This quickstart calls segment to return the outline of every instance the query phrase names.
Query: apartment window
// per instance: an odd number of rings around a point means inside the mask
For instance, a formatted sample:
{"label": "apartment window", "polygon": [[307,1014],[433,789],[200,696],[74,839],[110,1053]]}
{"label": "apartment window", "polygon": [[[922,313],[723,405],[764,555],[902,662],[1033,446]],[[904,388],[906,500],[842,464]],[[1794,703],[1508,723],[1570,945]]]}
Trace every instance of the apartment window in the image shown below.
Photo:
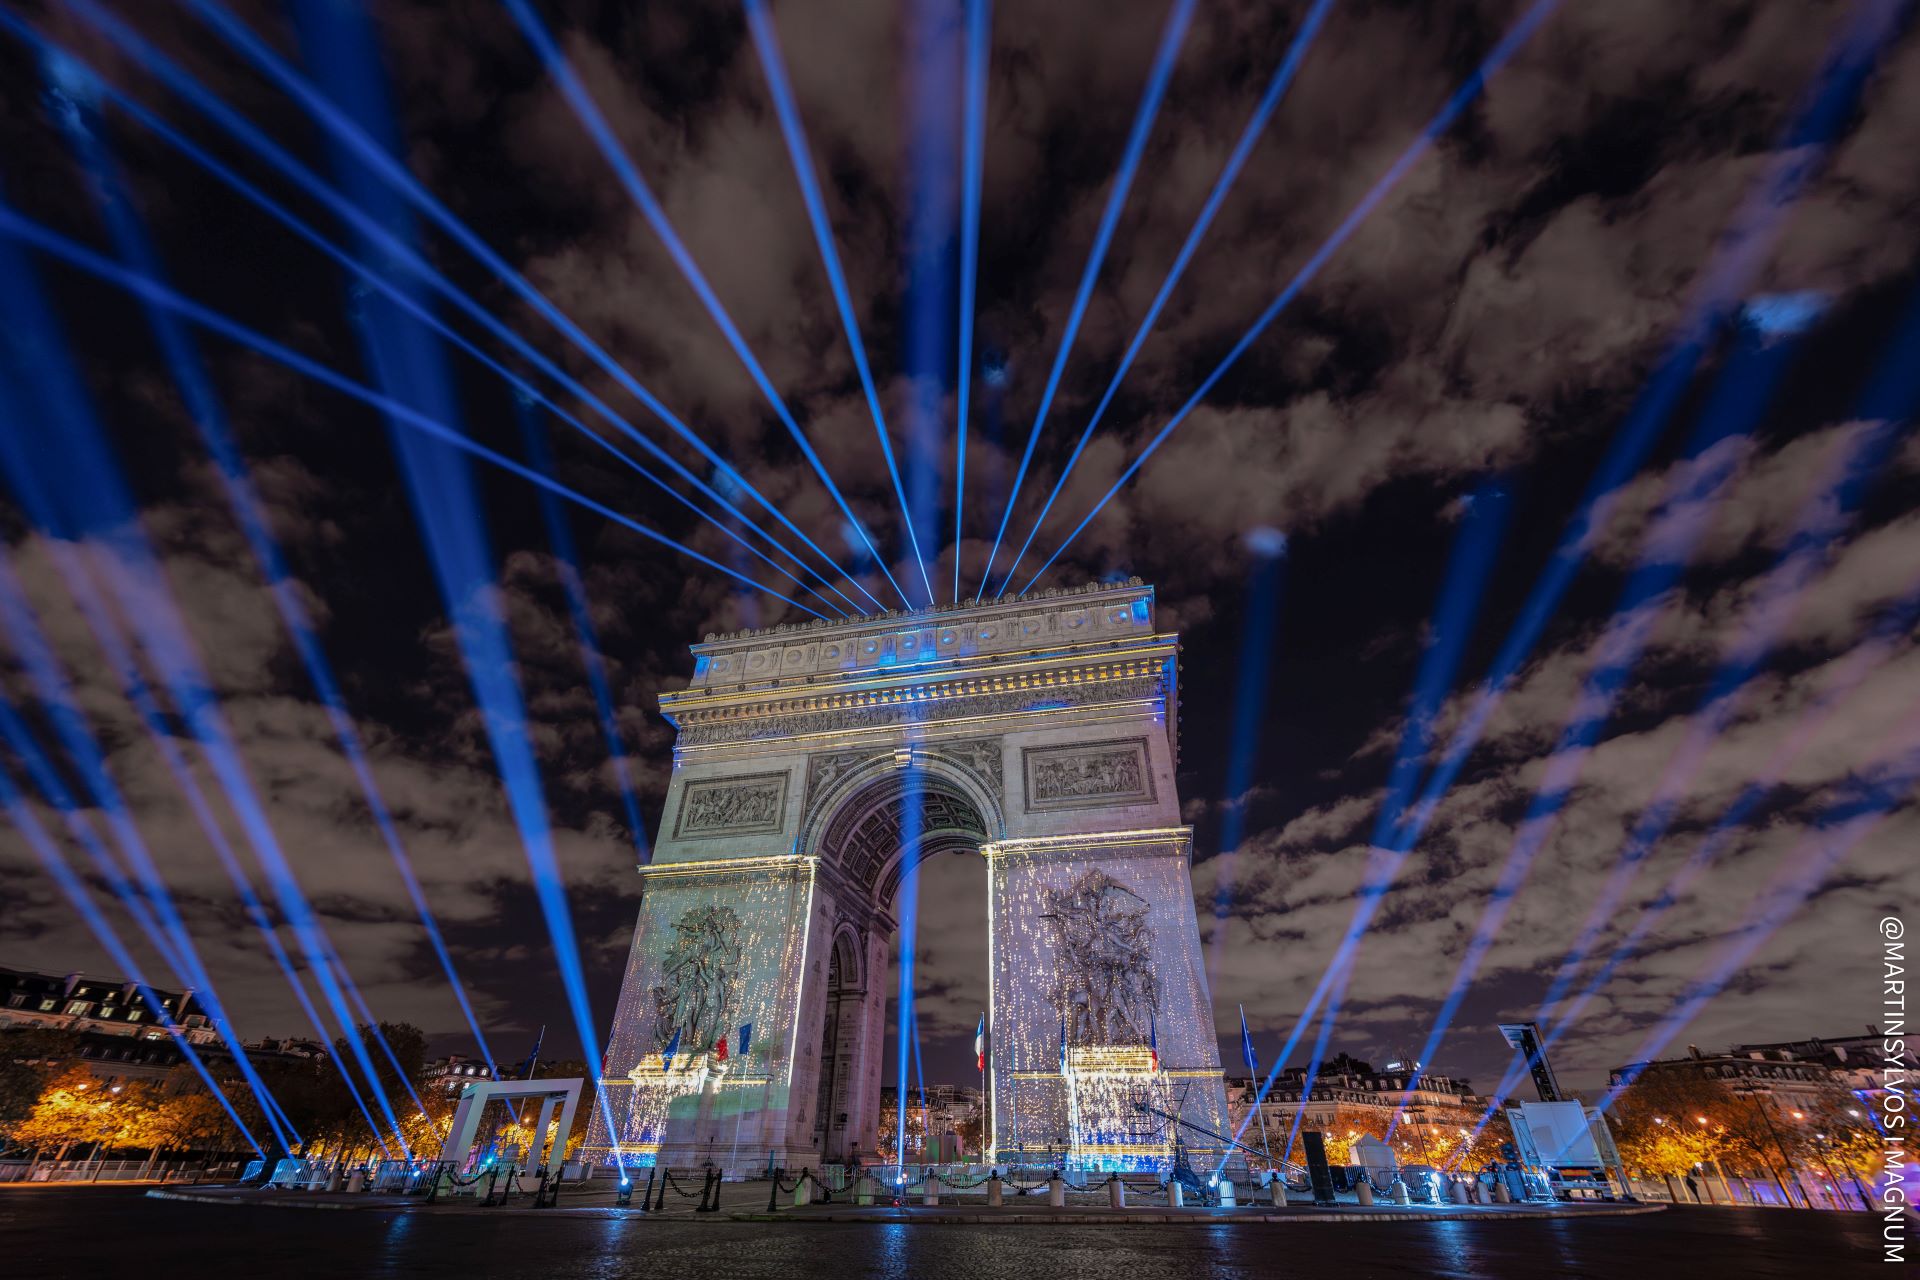
{"label": "apartment window", "polygon": [[39,1010],[43,1012],[51,1012],[56,1008],[57,1002],[52,999],[42,999],[39,1003]]}
{"label": "apartment window", "polygon": [[89,1002],[82,1000],[73,1000],[67,1005],[66,1013],[70,1015],[84,1015],[89,1012],[91,1006]]}
{"label": "apartment window", "polygon": [[126,1018],[130,1022],[137,1022],[141,1020],[143,1015],[141,1010],[130,1010]]}
{"label": "apartment window", "polygon": [[16,1008],[24,1008],[27,1002],[27,997],[23,994],[16,994],[9,997],[8,1002],[9,1007]]}

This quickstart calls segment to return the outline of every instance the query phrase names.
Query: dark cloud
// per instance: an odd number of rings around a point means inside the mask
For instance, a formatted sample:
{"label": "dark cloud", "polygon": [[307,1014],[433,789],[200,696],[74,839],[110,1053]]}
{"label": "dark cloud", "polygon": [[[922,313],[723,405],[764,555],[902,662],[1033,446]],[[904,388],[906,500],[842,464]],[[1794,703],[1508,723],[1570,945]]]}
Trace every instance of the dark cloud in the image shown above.
{"label": "dark cloud", "polygon": [[[1482,670],[1850,8],[1836,0],[1565,5],[1083,535],[1046,580],[1136,572],[1159,586],[1161,623],[1186,633],[1182,789],[1198,829],[1196,891],[1208,932],[1224,931],[1213,996],[1246,1004],[1258,1032],[1285,1027],[1316,979],[1349,914],[1461,496],[1492,471],[1516,490],[1513,529],[1461,679]],[[1920,44],[1909,32],[1887,51],[1746,292],[1809,291],[1825,302],[1764,426],[1709,459],[1722,468],[1691,570],[1657,602],[1648,650],[1490,958],[1449,1065],[1487,1077],[1503,1061],[1484,1032],[1535,999],[1748,612],[1820,466],[1860,431],[1852,399],[1913,282]],[[252,357],[210,346],[220,391],[368,746],[373,770],[491,1026],[530,1027],[551,1017],[556,992],[525,864],[382,427],[371,415]],[[416,2],[377,12],[413,172],[886,604],[897,604],[743,367],[498,5]],[[743,20],[728,7],[569,3],[541,7],[719,299],[905,584],[902,520]],[[48,275],[275,829],[382,1015],[412,1018],[452,1045],[461,1033],[347,764],[227,512],[170,380],[124,300]],[[1522,9],[1516,0],[1337,7],[1092,441],[1065,485],[1016,586],[1092,507]],[[1161,4],[1046,3],[995,16],[976,349],[1006,364],[1005,387],[975,386],[963,542],[954,547],[949,441],[929,459],[939,509],[922,519],[936,584],[986,558],[1165,16]],[[1586,674],[1622,625],[1608,621],[1661,497],[1694,464],[1663,449],[1595,531],[1590,567],[1410,858],[1362,962],[1339,1042],[1363,1052],[1424,1032]],[[1182,55],[1008,531],[1024,538],[1301,16],[1305,4],[1203,6]],[[852,2],[775,7],[853,301],[903,460],[907,447],[908,9]],[[612,999],[637,893],[631,843],[538,508],[522,484],[486,473],[491,543],[529,715],[601,1007]],[[1856,523],[1833,526],[1822,571],[1784,625],[1777,662],[1748,691],[1688,792],[1651,880],[1711,821],[1813,704],[1846,671],[1870,620],[1913,588],[1918,452],[1907,446]],[[1904,640],[1784,776],[1777,802],[1589,1014],[1562,1070],[1590,1082],[1662,1013],[1837,786],[1869,768],[1920,691],[1920,665]],[[109,126],[171,272],[193,294],[363,378],[343,280],[269,223],[122,120]],[[579,514],[583,570],[645,813],[657,821],[672,740],[654,699],[687,678],[685,643],[800,616],[601,521]],[[10,518],[11,554],[213,967],[248,1030],[294,1030],[203,837],[43,552]],[[1710,1005],[1689,1036],[1704,1042],[1827,1031],[1832,940],[1914,890],[1904,807],[1757,957],[1739,996]],[[1255,787],[1223,796],[1227,715],[1236,687],[1247,529],[1270,524],[1290,537]],[[924,1018],[944,1073],[958,1073],[984,995],[984,941],[961,859],[926,872],[948,909],[923,914]],[[15,48],[0,86],[10,195],[32,214],[96,243],[101,232],[29,65]],[[805,598],[715,528],[554,423],[558,475],[596,500],[657,526],[716,561]],[[208,33],[177,10],[122,15],[317,167],[327,169],[310,125]],[[12,837],[0,839],[0,958],[48,968],[103,964]],[[454,246],[428,238],[435,261],[667,450],[708,480],[712,468]],[[209,141],[216,135],[54,6],[35,20]],[[462,426],[517,452],[507,393],[462,364]],[[1218,825],[1230,802],[1246,817],[1230,915],[1212,920]],[[278,6],[241,7],[290,56]],[[595,414],[555,394],[605,439],[633,450]],[[1438,719],[1442,736],[1460,721],[1457,690]]]}

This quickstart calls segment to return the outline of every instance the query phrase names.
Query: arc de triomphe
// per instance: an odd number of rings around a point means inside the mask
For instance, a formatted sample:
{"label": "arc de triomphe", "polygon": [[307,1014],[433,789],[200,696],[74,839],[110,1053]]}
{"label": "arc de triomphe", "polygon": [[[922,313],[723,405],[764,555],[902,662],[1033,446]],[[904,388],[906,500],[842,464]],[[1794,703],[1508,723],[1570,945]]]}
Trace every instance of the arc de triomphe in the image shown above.
{"label": "arc de triomphe", "polygon": [[[1223,1085],[1190,881],[1191,842],[1176,792],[1178,636],[1155,631],[1153,590],[1137,580],[963,607],[712,637],[695,647],[690,686],[660,700],[677,733],[673,772],[607,1052],[604,1076],[622,1158],[633,1164],[772,1160],[788,1169],[874,1154],[882,1079],[886,972],[897,890],[909,862],[951,849],[985,856],[989,875],[990,1119],[998,1160],[1060,1156],[1087,1168],[1165,1165],[1167,1129],[1136,1109],[1143,1100],[1217,1130],[1224,1124]],[[597,1108],[586,1154],[609,1159],[615,1145]]]}

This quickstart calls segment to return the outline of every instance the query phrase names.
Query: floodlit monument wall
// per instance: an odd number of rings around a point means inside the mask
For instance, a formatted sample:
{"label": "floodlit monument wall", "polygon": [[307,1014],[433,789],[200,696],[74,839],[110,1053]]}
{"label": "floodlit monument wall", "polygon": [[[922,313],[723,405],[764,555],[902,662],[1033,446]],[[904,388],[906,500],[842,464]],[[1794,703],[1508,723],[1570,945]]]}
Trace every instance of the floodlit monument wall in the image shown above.
{"label": "floodlit monument wall", "polygon": [[1190,839],[1176,795],[1178,639],[1153,630],[1153,589],[1134,581],[928,612],[774,628],[695,644],[690,686],[661,700],[677,732],[672,777],[604,1066],[614,1134],[596,1108],[587,1154],[634,1163],[800,1166],[893,1156],[875,1150],[883,1060],[886,965],[900,879],[914,861],[946,850],[986,857],[989,871],[991,1144],[999,1161],[1064,1159],[1087,1168],[1164,1167],[1172,1154],[1167,1123],[1138,1110],[1142,1102],[1216,1130],[1225,1126],[1224,1092],[1190,884]]}

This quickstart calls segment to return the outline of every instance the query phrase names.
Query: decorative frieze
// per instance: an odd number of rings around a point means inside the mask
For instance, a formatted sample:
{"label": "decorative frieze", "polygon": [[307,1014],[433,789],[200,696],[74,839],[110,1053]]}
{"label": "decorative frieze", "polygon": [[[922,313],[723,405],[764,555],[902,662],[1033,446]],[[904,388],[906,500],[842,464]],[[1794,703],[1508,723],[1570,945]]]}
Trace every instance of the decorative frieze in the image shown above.
{"label": "decorative frieze", "polygon": [[1094,743],[1078,743],[1048,747],[1032,747],[1022,750],[1028,812],[1151,803],[1155,798],[1146,738],[1138,738]]}
{"label": "decorative frieze", "polygon": [[676,746],[682,747],[765,740],[802,735],[844,732],[1027,712],[1048,712],[1112,702],[1132,702],[1165,696],[1165,686],[1160,662],[1142,660],[1088,666],[1057,678],[954,680],[898,690],[868,690],[713,709],[673,706],[670,712],[679,729]]}
{"label": "decorative frieze", "polygon": [[781,831],[784,820],[788,773],[782,772],[689,783],[683,788],[674,833],[677,838],[763,834]]}
{"label": "decorative frieze", "polygon": [[928,754],[950,761],[971,772],[998,801],[1004,798],[1004,753],[1002,739],[998,737],[941,741],[927,747]]}

